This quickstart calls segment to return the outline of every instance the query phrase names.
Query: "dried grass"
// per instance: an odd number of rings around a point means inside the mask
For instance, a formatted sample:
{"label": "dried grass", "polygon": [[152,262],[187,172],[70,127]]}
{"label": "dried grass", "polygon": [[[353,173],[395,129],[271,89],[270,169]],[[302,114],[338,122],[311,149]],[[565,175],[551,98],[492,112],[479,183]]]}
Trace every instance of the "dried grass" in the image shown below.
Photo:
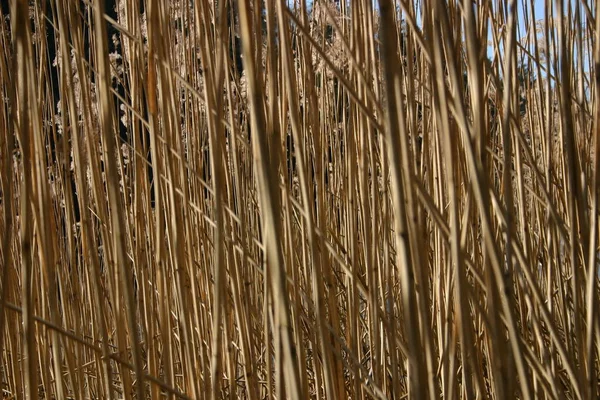
{"label": "dried grass", "polygon": [[600,396],[599,241],[598,237],[600,136],[599,119],[600,12],[595,2],[545,3],[543,15],[535,15],[535,2],[369,0],[296,2],[280,0],[197,1],[3,0],[0,22],[0,278],[0,376],[4,398],[170,398],[239,398],[592,399]]}

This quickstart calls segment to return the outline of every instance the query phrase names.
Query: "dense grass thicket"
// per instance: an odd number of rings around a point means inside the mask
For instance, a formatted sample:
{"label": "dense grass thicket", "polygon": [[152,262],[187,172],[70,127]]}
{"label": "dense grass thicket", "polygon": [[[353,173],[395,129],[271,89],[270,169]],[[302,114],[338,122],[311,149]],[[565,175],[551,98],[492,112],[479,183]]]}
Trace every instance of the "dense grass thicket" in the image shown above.
{"label": "dense grass thicket", "polygon": [[599,202],[600,186],[600,7],[592,0],[376,0],[2,0],[0,19],[0,385],[4,399],[509,399],[594,399],[600,397],[600,275]]}

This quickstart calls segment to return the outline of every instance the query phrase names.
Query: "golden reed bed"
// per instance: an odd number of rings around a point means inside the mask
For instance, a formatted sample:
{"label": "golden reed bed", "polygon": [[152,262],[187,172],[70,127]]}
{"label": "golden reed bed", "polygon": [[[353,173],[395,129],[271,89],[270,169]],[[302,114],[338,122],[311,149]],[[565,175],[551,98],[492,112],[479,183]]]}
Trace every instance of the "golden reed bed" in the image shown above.
{"label": "golden reed bed", "polygon": [[0,20],[0,374],[3,399],[311,399],[594,399],[600,397],[599,240],[598,236],[600,135],[600,9],[595,1],[435,0],[169,0],[2,0]]}

